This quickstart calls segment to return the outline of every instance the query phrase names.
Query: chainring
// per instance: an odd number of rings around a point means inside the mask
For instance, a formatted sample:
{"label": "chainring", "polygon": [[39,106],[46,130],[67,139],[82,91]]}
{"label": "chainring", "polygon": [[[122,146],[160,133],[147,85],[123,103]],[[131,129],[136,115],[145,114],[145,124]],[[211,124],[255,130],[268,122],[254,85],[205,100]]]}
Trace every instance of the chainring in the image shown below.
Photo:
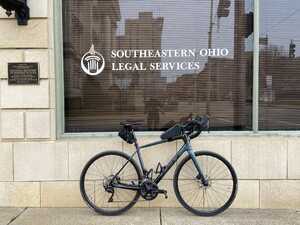
{"label": "chainring", "polygon": [[149,201],[155,199],[157,196],[159,192],[157,191],[159,190],[157,184],[153,182],[153,181],[149,179],[146,179],[141,183],[140,188],[140,193],[141,195],[144,199]]}

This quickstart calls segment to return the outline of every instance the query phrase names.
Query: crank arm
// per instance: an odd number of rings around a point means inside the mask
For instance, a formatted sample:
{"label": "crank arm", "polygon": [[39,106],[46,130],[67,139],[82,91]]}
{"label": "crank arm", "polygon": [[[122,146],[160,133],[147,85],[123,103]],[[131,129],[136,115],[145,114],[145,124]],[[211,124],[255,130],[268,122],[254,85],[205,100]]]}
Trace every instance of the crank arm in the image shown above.
{"label": "crank arm", "polygon": [[168,191],[164,190],[159,189],[158,192],[159,194],[163,194],[165,197],[166,200],[168,197],[167,192]]}

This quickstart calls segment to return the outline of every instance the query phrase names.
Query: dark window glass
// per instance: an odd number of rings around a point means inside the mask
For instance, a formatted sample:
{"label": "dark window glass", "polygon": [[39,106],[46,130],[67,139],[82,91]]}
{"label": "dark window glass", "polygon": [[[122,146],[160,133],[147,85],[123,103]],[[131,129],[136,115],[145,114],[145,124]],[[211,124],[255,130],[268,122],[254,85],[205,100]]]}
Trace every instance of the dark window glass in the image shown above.
{"label": "dark window glass", "polygon": [[277,0],[262,0],[260,3],[261,12],[260,19],[261,28],[260,35],[260,95],[260,119],[259,121],[260,129],[267,130],[271,130],[278,129],[282,130],[289,129],[300,129],[300,38],[300,2],[297,0],[287,0],[283,1]]}
{"label": "dark window glass", "polygon": [[[211,125],[213,130],[251,130],[252,92],[252,41],[251,26],[247,26],[247,13],[253,10],[252,1],[248,0],[163,0],[84,0],[63,0],[63,7],[65,112],[65,132],[79,132],[118,131],[120,121],[132,121],[141,123],[139,130],[165,130],[177,122],[183,122],[193,116],[209,114],[211,118]],[[98,75],[102,68],[103,62],[105,62],[104,70]],[[211,3],[214,4],[211,12]],[[216,49],[210,51],[206,49]]]}

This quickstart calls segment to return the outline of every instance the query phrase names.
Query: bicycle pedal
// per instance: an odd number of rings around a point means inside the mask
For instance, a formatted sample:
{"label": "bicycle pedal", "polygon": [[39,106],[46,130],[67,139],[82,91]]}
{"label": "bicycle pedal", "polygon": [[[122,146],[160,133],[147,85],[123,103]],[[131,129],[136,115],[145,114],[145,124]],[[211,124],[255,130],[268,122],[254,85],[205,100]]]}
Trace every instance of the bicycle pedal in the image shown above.
{"label": "bicycle pedal", "polygon": [[108,200],[109,204],[110,203],[114,201],[113,199],[113,196],[111,196]]}
{"label": "bicycle pedal", "polygon": [[110,198],[108,200],[109,203],[114,202],[114,190],[111,194]]}
{"label": "bicycle pedal", "polygon": [[166,200],[168,197],[167,192],[168,191],[164,190],[159,189],[158,192],[159,194],[163,194],[165,197]]}

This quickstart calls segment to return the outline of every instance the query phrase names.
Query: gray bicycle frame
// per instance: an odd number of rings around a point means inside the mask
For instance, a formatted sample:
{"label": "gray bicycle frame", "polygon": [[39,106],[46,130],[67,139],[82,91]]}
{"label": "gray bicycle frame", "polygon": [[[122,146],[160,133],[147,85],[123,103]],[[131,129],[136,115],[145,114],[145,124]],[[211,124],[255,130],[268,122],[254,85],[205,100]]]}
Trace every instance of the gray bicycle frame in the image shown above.
{"label": "gray bicycle frame", "polygon": [[[194,152],[190,144],[190,137],[186,134],[181,138],[184,142],[183,146],[179,149],[173,158],[168,162],[166,166],[164,166],[165,169],[155,178],[154,182],[157,184],[161,181],[166,174],[179,158],[186,152],[188,153],[188,154],[191,158],[195,166],[198,173],[198,174],[195,178],[201,180],[202,184],[207,185],[207,181],[203,174],[200,166],[198,161],[197,160]],[[147,148],[153,146],[168,142],[170,141],[168,140],[164,140],[158,141],[141,146],[140,147],[138,143],[135,134],[133,134],[134,136],[134,143],[136,150],[131,156],[130,158],[121,168],[114,176],[112,180],[114,180],[132,159],[133,159],[136,153],[138,156],[139,163],[142,170],[142,172],[143,178],[147,178],[149,171],[145,168],[141,153],[141,149]],[[113,184],[114,187],[123,189],[134,190],[139,190],[141,186],[132,184],[116,183],[118,184]]]}
{"label": "gray bicycle frame", "polygon": [[[165,168],[154,181],[157,185],[170,169],[185,152],[189,153],[188,154],[191,158],[195,166],[198,173],[197,177],[195,178],[201,179],[201,181],[205,183],[206,181],[201,169],[200,165],[196,158],[195,154],[191,146],[190,142],[190,138],[186,135],[184,135],[183,138],[184,143],[183,145],[172,158],[167,164],[167,165],[163,167]],[[139,145],[135,136],[135,145],[136,151],[132,156],[132,157],[137,153],[139,161],[142,171],[144,177],[146,176],[148,172],[145,167],[144,164],[141,154],[141,149],[147,148],[153,146],[168,142],[168,140],[163,140],[140,146]]]}

